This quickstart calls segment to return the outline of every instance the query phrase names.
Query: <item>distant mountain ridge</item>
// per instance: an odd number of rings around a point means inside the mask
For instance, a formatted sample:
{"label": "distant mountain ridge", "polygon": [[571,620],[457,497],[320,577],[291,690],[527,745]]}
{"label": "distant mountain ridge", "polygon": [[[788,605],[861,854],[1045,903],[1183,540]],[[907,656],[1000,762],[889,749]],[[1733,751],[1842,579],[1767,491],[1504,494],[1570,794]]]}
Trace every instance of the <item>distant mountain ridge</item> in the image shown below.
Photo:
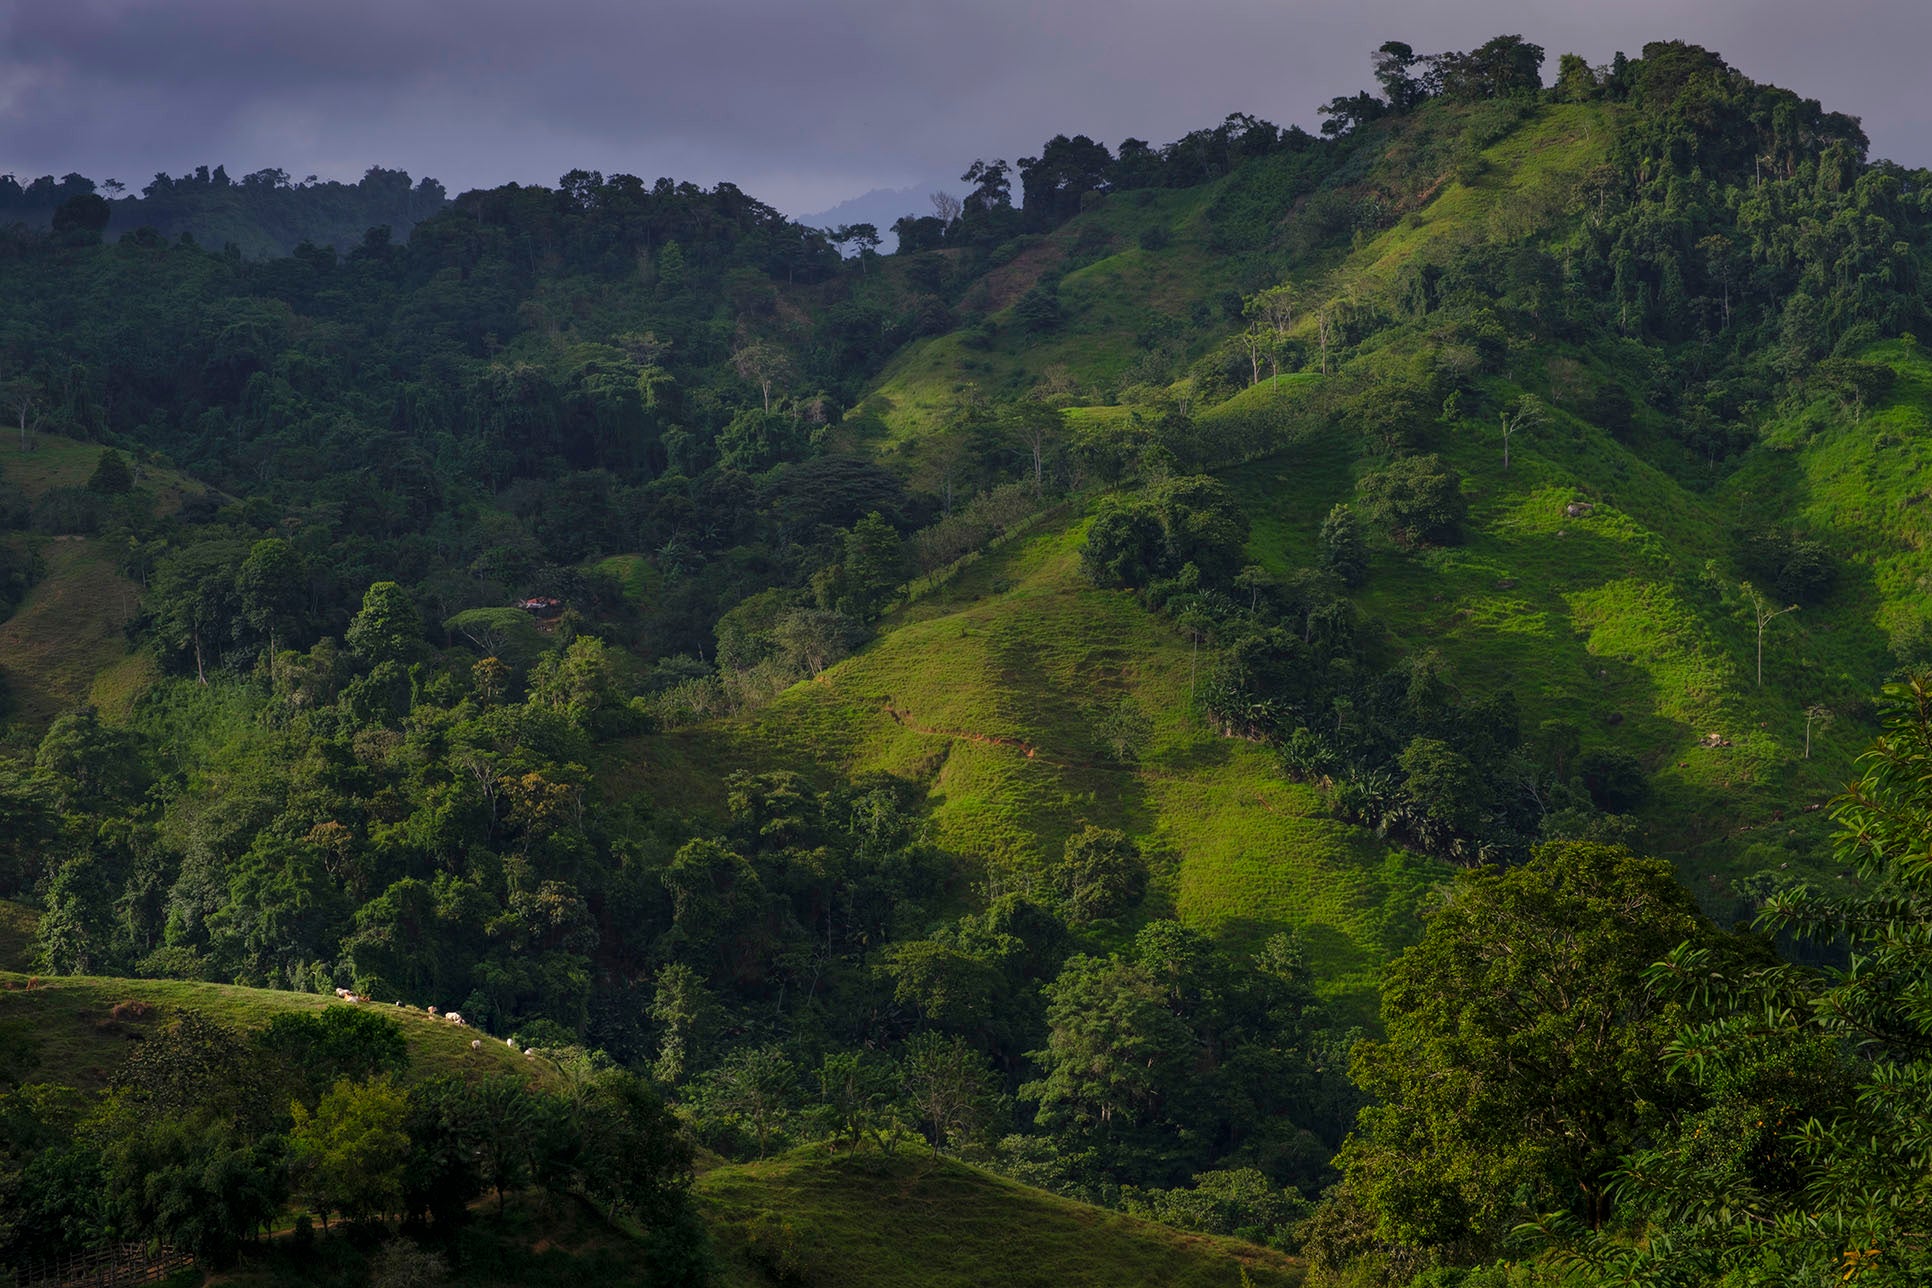
{"label": "distant mountain ridge", "polygon": [[[883,238],[879,251],[889,254],[897,248],[897,236],[891,231],[894,223],[903,216],[931,214],[931,194],[949,187],[942,179],[895,189],[877,188],[816,213],[801,214],[796,217],[801,224],[820,228],[871,222]],[[958,189],[961,185],[952,183],[950,189]]]}

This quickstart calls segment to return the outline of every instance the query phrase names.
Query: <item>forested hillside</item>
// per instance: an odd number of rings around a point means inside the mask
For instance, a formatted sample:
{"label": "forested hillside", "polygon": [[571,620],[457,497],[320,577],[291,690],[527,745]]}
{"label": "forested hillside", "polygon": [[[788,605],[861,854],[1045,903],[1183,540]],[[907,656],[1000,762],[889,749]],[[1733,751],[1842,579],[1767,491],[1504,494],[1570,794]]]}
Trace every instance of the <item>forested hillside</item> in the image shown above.
{"label": "forested hillside", "polygon": [[[638,1282],[964,1282],[976,1265],[921,1254],[886,1192],[924,1195],[959,1245],[1014,1221],[1061,1280],[1398,1284],[1919,1282],[1926,1270],[1924,760],[1932,743],[1925,469],[1932,369],[1921,344],[1931,176],[1870,158],[1860,125],[1676,42],[1598,68],[1506,36],[1466,52],[1378,51],[1372,90],[1326,104],[1321,136],[1239,115],[1163,146],[1056,135],[1019,163],[981,159],[881,256],[876,228],[806,229],[737,189],[587,173],[457,196],[378,171],[355,190],[195,175],[111,206],[79,178],[0,193],[0,213],[50,209],[0,235],[0,680],[0,966],[19,966],[0,1002],[21,1053],[0,1067],[0,1260],[143,1242],[283,1267],[296,1211],[408,1239],[323,1242],[313,1282],[364,1282],[425,1253],[559,1283],[638,1254]],[[171,221],[219,217],[256,235],[181,238]],[[574,1231],[579,1261],[543,1260],[544,1225]]]}

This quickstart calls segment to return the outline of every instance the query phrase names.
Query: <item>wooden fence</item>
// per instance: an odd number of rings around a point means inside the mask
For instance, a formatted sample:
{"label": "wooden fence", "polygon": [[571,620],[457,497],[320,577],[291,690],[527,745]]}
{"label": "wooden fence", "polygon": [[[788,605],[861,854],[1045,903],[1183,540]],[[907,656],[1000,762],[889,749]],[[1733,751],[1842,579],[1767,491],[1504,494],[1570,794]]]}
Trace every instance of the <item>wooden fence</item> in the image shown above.
{"label": "wooden fence", "polygon": [[191,1265],[194,1259],[187,1253],[168,1248],[152,1252],[147,1245],[130,1243],[103,1247],[0,1267],[0,1288],[112,1288],[158,1282]]}

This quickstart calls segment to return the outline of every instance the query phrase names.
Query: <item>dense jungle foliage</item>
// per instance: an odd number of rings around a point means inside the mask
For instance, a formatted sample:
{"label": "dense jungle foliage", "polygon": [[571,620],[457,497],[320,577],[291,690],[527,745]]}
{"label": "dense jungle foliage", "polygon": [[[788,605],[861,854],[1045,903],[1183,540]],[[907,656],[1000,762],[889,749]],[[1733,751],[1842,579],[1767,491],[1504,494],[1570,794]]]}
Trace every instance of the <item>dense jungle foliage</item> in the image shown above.
{"label": "dense jungle foliage", "polygon": [[[191,986],[106,1068],[59,1067],[60,1045],[0,1003],[0,1264],[125,1241],[175,1246],[211,1267],[307,1248],[341,1216],[343,1251],[283,1271],[324,1283],[398,1275],[533,1188],[642,1240],[637,1282],[842,1283],[840,1248],[806,1253],[783,1216],[707,1237],[698,1170],[818,1148],[851,1160],[947,1153],[1064,1197],[1302,1257],[1310,1282],[1357,1285],[1918,1283],[1932,1270],[1927,909],[1932,638],[1909,508],[1848,503],[1841,526],[1763,500],[1807,444],[1851,442],[1916,463],[1932,175],[1869,159],[1860,125],[1675,42],[1596,68],[1507,35],[1468,52],[1378,51],[1374,90],[1328,103],[1320,136],[1240,115],[1161,147],[1056,136],[1019,163],[980,159],[881,256],[877,228],[806,229],[740,191],[572,170],[557,185],[461,193],[376,170],[357,187],[199,172],[111,203],[78,175],[0,189],[0,412],[0,611],[126,591],[108,668],[61,689],[62,635],[0,634],[0,673],[15,702],[0,747],[0,898],[32,928],[17,964],[38,973]],[[1654,703],[1675,731],[1513,684],[1447,635],[1456,577],[1509,593],[1524,576],[1478,544],[1526,528],[1569,541],[1547,578],[1577,597],[1594,515],[1631,547],[1619,614],[1706,668]],[[1248,797],[1288,801],[1389,875],[1359,940],[1222,892],[1238,916],[1197,917],[1177,821],[1072,774],[1234,777],[1232,745],[1265,767]],[[899,647],[927,685],[973,688],[973,633],[997,640],[999,675],[1029,675],[997,612],[1046,616],[1077,599],[1165,641],[1119,679],[993,686],[978,725],[920,727],[904,679],[863,672],[854,708],[948,750],[865,762],[862,734],[804,703]],[[1069,774],[964,842],[955,742]],[[431,1069],[388,1011],[451,1010],[519,1070]],[[192,1003],[219,983],[350,1000],[233,1024]],[[1692,782],[1686,748],[1715,711],[1753,760]],[[1736,793],[1763,813],[1710,849],[1697,816]],[[1356,1007],[1325,971],[1374,972],[1380,1005]],[[1592,685],[1651,645],[1590,647]],[[1840,628],[1786,647],[1798,609]],[[1498,510],[1519,479],[1541,509]],[[1827,809],[1801,796],[1858,775]]]}

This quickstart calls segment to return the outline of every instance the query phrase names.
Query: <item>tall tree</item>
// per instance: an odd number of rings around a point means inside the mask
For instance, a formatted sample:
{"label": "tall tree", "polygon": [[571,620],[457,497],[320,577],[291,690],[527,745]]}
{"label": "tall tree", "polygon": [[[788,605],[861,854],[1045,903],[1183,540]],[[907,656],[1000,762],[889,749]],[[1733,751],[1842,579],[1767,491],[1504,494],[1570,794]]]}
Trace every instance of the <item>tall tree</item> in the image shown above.
{"label": "tall tree", "polygon": [[1357,1045],[1352,1076],[1373,1101],[1336,1161],[1345,1178],[1335,1204],[1358,1206],[1368,1217],[1362,1237],[1402,1251],[1419,1267],[1436,1258],[1465,1265],[1494,1255],[1519,1220],[1559,1209],[1594,1227],[1610,1218],[1617,1160],[1642,1141],[1662,1111],[1684,1099],[1662,1060],[1676,1027],[1677,1010],[1644,987],[1649,966],[1686,941],[1716,947],[1718,940],[1666,863],[1595,843],[1546,844],[1524,867],[1463,873],[1429,921],[1421,940],[1389,966],[1382,991],[1385,1038]]}

